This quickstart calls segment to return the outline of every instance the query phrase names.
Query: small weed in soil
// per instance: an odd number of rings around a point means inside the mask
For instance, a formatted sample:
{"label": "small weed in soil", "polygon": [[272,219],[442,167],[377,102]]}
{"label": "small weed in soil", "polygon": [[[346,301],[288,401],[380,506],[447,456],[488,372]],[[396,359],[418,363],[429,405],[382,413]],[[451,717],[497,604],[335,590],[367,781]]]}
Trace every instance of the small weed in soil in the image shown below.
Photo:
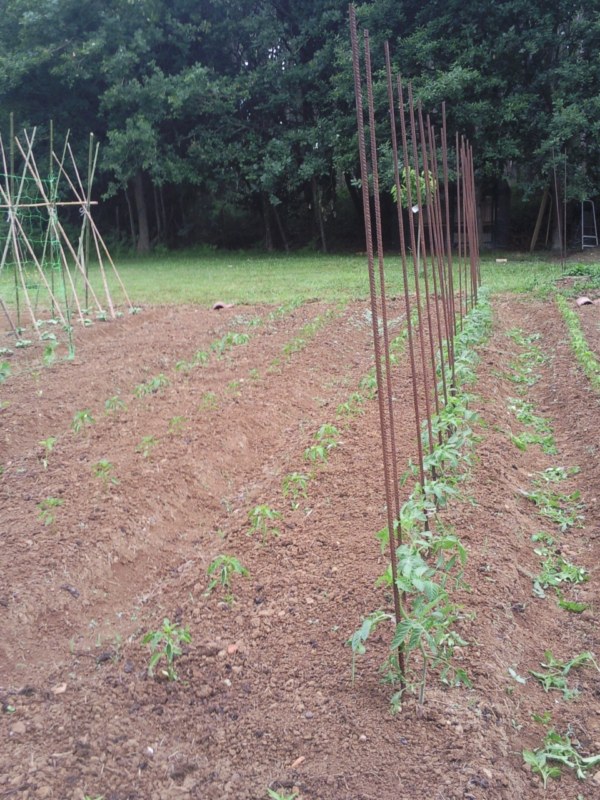
{"label": "small weed in soil", "polygon": [[169,680],[174,681],[179,679],[173,663],[182,653],[182,644],[187,644],[191,642],[191,634],[187,628],[178,627],[175,623],[171,623],[169,619],[164,618],[162,628],[155,631],[151,631],[143,637],[142,643],[150,647],[151,655],[147,670],[150,677],[154,676],[155,668],[160,661],[164,660],[166,664],[165,668],[161,670],[161,674]]}
{"label": "small weed in soil", "polygon": [[337,416],[350,418],[364,413],[362,406],[364,399],[362,395],[358,392],[354,392],[350,396],[347,401],[338,405],[336,412]]}
{"label": "small weed in soil", "polygon": [[2,361],[0,364],[0,383],[4,382],[11,374],[11,364],[7,361]]}
{"label": "small weed in soil", "polygon": [[64,503],[63,499],[52,497],[48,497],[37,504],[38,512],[39,510],[38,517],[46,527],[52,525],[55,520],[55,509],[63,505]]}
{"label": "small weed in soil", "polygon": [[114,465],[109,461],[105,459],[101,459],[101,460],[92,465],[92,473],[94,477],[101,480],[106,489],[109,485],[118,485],[119,481],[114,474]]}
{"label": "small weed in soil", "polygon": [[145,382],[137,385],[134,391],[134,395],[138,398],[141,398],[145,396],[158,393],[163,388],[169,384],[169,379],[162,373]]}
{"label": "small weed in soil", "polygon": [[211,350],[219,356],[221,356],[228,350],[236,346],[247,344],[250,339],[249,334],[241,333],[227,332],[221,339],[211,344]]}
{"label": "small weed in soil", "polygon": [[90,409],[84,409],[76,412],[71,423],[71,427],[74,433],[77,434],[82,431],[85,427],[93,425],[95,421]]}
{"label": "small weed in soil", "polygon": [[561,766],[552,766],[556,764],[566,766],[574,770],[579,780],[586,780],[587,772],[600,765],[600,754],[586,757],[582,756],[573,744],[569,734],[562,736],[552,728],[546,735],[542,747],[533,751],[523,750],[523,758],[535,774],[540,774],[545,789],[549,778],[558,778],[561,774]]}
{"label": "small weed in soil", "polygon": [[542,672],[530,670],[530,674],[538,680],[546,693],[552,690],[561,691],[565,700],[571,700],[579,694],[579,690],[569,688],[567,678],[569,672],[573,669],[588,665],[592,665],[598,668],[592,653],[588,651],[581,653],[567,662],[563,662],[553,656],[552,652],[548,650],[544,652],[544,661],[541,662]]}
{"label": "small weed in soil", "polygon": [[578,567],[565,559],[561,556],[555,553],[549,553],[542,565],[541,571],[536,577],[534,581],[533,590],[534,594],[541,597],[545,596],[545,589],[552,587],[556,587],[563,583],[579,584],[588,580],[589,576],[586,570],[582,567]]}
{"label": "small weed in soil", "polygon": [[106,413],[121,411],[126,411],[126,405],[122,399],[117,395],[108,398],[105,402],[105,409]]}
{"label": "small weed in soil", "polygon": [[43,449],[43,454],[40,460],[45,470],[48,466],[49,456],[52,451],[54,446],[56,442],[56,437],[51,436],[46,439],[39,442],[39,444]]}
{"label": "small weed in soil", "polygon": [[336,426],[325,422],[315,433],[314,436],[316,443],[306,448],[304,452],[304,459],[312,463],[321,462],[325,462],[328,460],[329,452],[339,446],[339,431]]}
{"label": "small weed in soil", "polygon": [[377,393],[377,382],[374,368],[360,380],[359,387],[365,394],[368,399],[373,399]]}
{"label": "small weed in soil", "polygon": [[136,452],[140,453],[143,458],[149,458],[151,454],[153,449],[157,444],[157,440],[155,436],[151,435],[147,436],[144,436],[136,447]]}
{"label": "small weed in soil", "polygon": [[298,797],[298,793],[294,791],[290,794],[284,794],[271,789],[267,789],[268,796],[269,800],[295,800],[296,797]]}
{"label": "small weed in soil", "polygon": [[570,528],[579,525],[583,522],[582,510],[583,506],[580,500],[580,492],[576,491],[568,495],[561,494],[542,489],[531,492],[523,492],[524,497],[535,504],[540,515],[548,519],[559,527],[560,531],[564,532]]}
{"label": "small weed in soil", "polygon": [[300,498],[306,499],[309,476],[303,473],[293,472],[285,476],[282,483],[282,491],[284,498],[289,499],[292,510],[297,510],[300,504]]}
{"label": "small weed in soil", "polygon": [[55,362],[56,358],[56,350],[59,344],[55,341],[49,341],[45,347],[42,356],[42,360],[45,366],[51,366]]}
{"label": "small weed in soil", "polygon": [[210,391],[206,391],[202,396],[199,405],[199,410],[204,411],[215,410],[218,405],[218,399],[216,393]]}
{"label": "small weed in soil", "polygon": [[581,469],[577,466],[569,467],[558,466],[556,467],[549,467],[537,474],[533,480],[533,483],[538,486],[562,481],[579,473]]}
{"label": "small weed in soil", "polygon": [[207,575],[211,580],[205,593],[207,596],[219,585],[225,592],[225,600],[230,606],[233,602],[234,598],[232,590],[232,580],[235,574],[246,578],[250,573],[235,556],[220,554],[212,561],[207,570]]}
{"label": "small weed in soil", "polygon": [[259,532],[261,539],[264,544],[269,534],[278,536],[280,532],[278,528],[271,524],[282,518],[281,513],[264,504],[255,506],[249,513],[250,527],[249,536]]}
{"label": "small weed in soil", "polygon": [[557,587],[556,591],[557,599],[557,605],[564,610],[577,614],[582,613],[587,610],[588,606],[586,603],[575,601],[565,599],[561,591]]}
{"label": "small weed in soil", "polygon": [[187,418],[184,416],[174,416],[169,420],[168,427],[168,432],[175,435],[183,432],[187,425]]}

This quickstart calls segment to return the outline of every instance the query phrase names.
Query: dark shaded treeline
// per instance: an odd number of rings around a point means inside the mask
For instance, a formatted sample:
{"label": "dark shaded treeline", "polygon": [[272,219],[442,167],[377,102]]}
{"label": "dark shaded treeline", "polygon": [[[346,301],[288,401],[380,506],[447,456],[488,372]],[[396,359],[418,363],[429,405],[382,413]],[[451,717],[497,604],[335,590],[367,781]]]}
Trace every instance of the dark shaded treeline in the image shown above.
{"label": "dark shaded treeline", "polygon": [[[20,127],[39,125],[38,146],[47,146],[49,118],[62,134],[69,128],[82,166],[86,165],[88,133],[93,131],[102,144],[96,193],[104,196],[102,225],[117,239],[144,251],[159,243],[170,247],[200,243],[245,246],[261,242],[268,248],[289,248],[308,243],[323,249],[343,243],[360,246],[358,170],[346,0],[102,0],[6,0],[0,19],[0,125],[5,139],[11,110]],[[543,191],[553,183],[553,164],[564,175],[562,153],[567,152],[567,196],[575,201],[600,192],[600,13],[594,5],[558,0],[428,0],[378,0],[358,5],[358,21],[370,30],[376,68],[382,66],[384,40],[389,40],[396,64],[436,123],[446,99],[450,141],[457,129],[473,143],[485,236],[501,246],[530,238],[537,207],[509,218],[510,196],[538,203]],[[381,109],[385,114],[384,85],[380,75]],[[392,219],[391,197],[382,198]]]}

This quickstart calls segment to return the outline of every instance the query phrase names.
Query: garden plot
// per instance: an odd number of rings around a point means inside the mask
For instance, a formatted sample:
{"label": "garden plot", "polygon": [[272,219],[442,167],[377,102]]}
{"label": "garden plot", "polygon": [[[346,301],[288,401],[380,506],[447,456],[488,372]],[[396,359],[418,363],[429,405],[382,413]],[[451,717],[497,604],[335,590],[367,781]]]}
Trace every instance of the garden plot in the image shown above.
{"label": "garden plot", "polygon": [[589,348],[595,355],[597,361],[600,361],[600,305],[594,305],[590,306],[584,306],[577,310],[578,315],[584,336]]}
{"label": "garden plot", "polygon": [[[598,764],[581,784],[566,766],[559,782],[538,769],[551,730],[585,759],[600,752],[598,645],[598,507],[597,408],[582,381],[573,389],[576,374],[558,312],[552,305],[495,301],[494,327],[481,355],[473,407],[481,414],[475,463],[441,520],[455,528],[468,550],[459,630],[466,643],[455,655],[473,687],[446,688],[432,670],[423,705],[408,691],[396,716],[389,713],[393,688],[381,682],[380,666],[389,652],[389,635],[383,628],[370,640],[351,683],[351,649],[345,644],[369,611],[389,607],[386,589],[374,586],[387,564],[374,535],[386,525],[376,401],[370,396],[371,336],[364,304],[332,309],[313,303],[273,314],[270,309],[233,309],[221,314],[176,309],[146,325],[143,314],[91,332],[80,346],[81,362],[14,373],[2,386],[3,420],[1,645],[0,662],[0,794],[28,798],[265,798],[267,793],[323,800],[346,798],[558,798],[599,793]],[[399,453],[415,458],[409,364],[399,350],[395,399]],[[179,681],[163,678],[164,658],[147,675],[152,651],[142,637],[163,630],[163,619],[191,636],[173,662]],[[551,493],[573,497],[575,520],[564,531],[529,498],[549,469],[562,478]],[[563,599],[584,606],[578,614],[559,606],[555,584],[534,591],[547,560],[560,558],[580,571],[581,581],[558,584]],[[220,568],[219,556],[235,558],[243,570]],[[547,452],[534,435],[551,435],[556,452]],[[514,380],[534,360],[535,379]],[[543,434],[534,425],[535,418],[547,421]],[[399,306],[390,314],[402,326]]]}

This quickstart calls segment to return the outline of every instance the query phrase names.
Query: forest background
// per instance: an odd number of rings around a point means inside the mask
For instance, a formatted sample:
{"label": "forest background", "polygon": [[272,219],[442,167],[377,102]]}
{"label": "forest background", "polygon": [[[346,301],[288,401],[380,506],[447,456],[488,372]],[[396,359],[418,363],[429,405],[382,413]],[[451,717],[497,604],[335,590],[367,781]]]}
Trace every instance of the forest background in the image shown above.
{"label": "forest background", "polygon": [[[113,247],[134,248],[139,252],[195,246],[280,249],[361,249],[361,207],[347,0],[2,0],[0,19],[0,130],[6,143],[11,112],[18,130],[37,126],[37,153],[48,151],[52,118],[57,148],[68,131],[81,164],[87,164],[90,131],[101,145],[94,196],[103,201],[96,214]],[[600,13],[596,4],[562,0],[426,0],[376,0],[357,5],[359,24],[369,29],[384,123],[383,41],[389,40],[394,63],[436,125],[441,125],[441,102],[447,101],[449,141],[459,131],[473,144],[484,244],[496,247],[524,247],[529,243],[543,192],[553,188],[555,174],[559,174],[571,237],[576,237],[580,201],[600,195]],[[394,245],[393,199],[387,187],[382,193],[386,246]],[[382,147],[382,164],[390,156]]]}

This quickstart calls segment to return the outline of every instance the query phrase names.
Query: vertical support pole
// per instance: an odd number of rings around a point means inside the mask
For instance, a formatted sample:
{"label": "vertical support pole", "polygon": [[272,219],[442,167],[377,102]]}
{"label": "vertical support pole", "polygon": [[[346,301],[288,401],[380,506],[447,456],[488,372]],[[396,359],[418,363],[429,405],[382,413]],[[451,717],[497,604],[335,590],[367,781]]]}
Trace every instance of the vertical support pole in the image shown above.
{"label": "vertical support pole", "polygon": [[[15,136],[14,113],[10,111],[9,124],[9,166],[10,170],[9,177],[9,192],[10,198],[9,202],[10,206],[8,210],[10,217],[10,225],[12,226],[13,222],[12,217],[17,211],[13,204],[15,194],[14,190],[15,172],[15,159],[14,142]],[[19,285],[18,254],[14,251],[14,277],[17,329],[21,328],[21,315],[20,294]],[[13,248],[14,246],[14,237],[13,239]]]}
{"label": "vertical support pole", "polygon": [[[54,147],[54,130],[53,119],[50,119],[49,126],[49,177],[50,185],[49,194],[51,200],[56,200],[54,181],[54,161],[53,157]],[[54,319],[56,312],[54,296],[55,294],[54,260],[53,245],[51,240],[50,245],[50,267],[51,289],[52,300],[51,301],[51,314]],[[41,265],[43,270],[45,267],[45,260],[43,256]],[[52,213],[52,209],[49,209],[49,213]],[[44,246],[44,254],[46,249]]]}
{"label": "vertical support pole", "polygon": [[418,393],[413,325],[408,276],[405,233],[402,204],[402,191],[400,178],[394,92],[392,80],[391,62],[388,43],[386,41],[385,46],[386,72],[393,162],[394,176],[396,191],[396,204],[398,223],[406,317],[408,339],[414,414],[418,455],[419,476],[421,485],[425,484],[424,458],[421,434],[421,418]]}
{"label": "vertical support pole", "polygon": [[[413,258],[413,264],[418,324],[420,357],[423,376],[425,410],[427,431],[428,435],[429,450],[430,454],[434,447],[433,442],[427,361],[425,353],[424,336],[424,330],[417,256],[413,214],[412,215],[413,202],[411,182],[411,168],[408,149],[408,142],[404,104],[404,96],[401,78],[398,76],[398,92],[400,113],[401,133],[407,201],[409,212],[408,216],[411,247]],[[419,175],[417,162],[415,175],[417,187],[419,186]]]}
{"label": "vertical support pole", "polygon": [[85,284],[85,303],[87,309],[88,301],[89,268],[90,246],[90,232],[89,228],[90,206],[92,183],[93,178],[92,173],[93,146],[94,134],[90,131],[88,154],[88,167],[87,186],[86,203],[85,207],[87,212],[83,221],[84,229],[84,269],[87,280]]}
{"label": "vertical support pole", "polygon": [[[379,336],[376,287],[369,191],[369,176],[364,125],[364,116],[357,27],[355,9],[350,5],[350,28],[357,122],[360,165],[361,173],[363,210],[365,230],[369,280],[376,373],[377,380],[380,427],[382,443],[384,475],[389,541],[395,619],[397,625],[402,617],[401,601],[397,583],[397,561],[394,529],[396,521],[393,512],[394,499],[391,483],[390,466],[388,462],[386,411],[383,394],[386,388],[383,380]],[[398,654],[400,673],[404,675],[404,653],[399,647]]]}

